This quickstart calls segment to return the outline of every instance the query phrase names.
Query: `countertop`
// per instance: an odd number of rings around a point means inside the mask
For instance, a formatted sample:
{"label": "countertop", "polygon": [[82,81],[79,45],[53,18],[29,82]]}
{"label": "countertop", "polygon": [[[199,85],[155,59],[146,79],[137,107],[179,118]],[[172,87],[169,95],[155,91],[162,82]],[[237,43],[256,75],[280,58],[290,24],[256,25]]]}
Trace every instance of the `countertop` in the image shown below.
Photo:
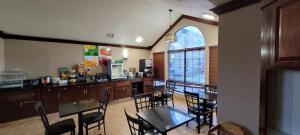
{"label": "countertop", "polygon": [[76,86],[89,85],[94,84],[98,84],[110,82],[125,81],[129,80],[129,81],[141,79],[146,78],[148,77],[140,77],[142,78],[138,77],[140,78],[133,78],[125,79],[121,79],[109,80],[101,82],[82,82],[74,84],[68,84],[60,85],[56,84],[46,85],[40,85],[36,86],[22,87],[6,88],[0,88],[0,91],[9,91],[22,90],[39,89],[46,88],[44,89],[50,88],[61,87]]}

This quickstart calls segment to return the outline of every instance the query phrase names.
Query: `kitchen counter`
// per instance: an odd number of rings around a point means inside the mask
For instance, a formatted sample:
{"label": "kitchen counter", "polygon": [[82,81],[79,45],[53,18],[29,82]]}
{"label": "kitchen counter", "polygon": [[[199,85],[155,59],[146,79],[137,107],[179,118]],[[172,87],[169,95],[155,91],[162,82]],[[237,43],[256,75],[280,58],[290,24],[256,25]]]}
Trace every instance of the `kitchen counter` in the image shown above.
{"label": "kitchen counter", "polygon": [[103,82],[92,82],[88,83],[86,82],[73,85],[59,85],[39,86],[19,88],[0,88],[0,123],[16,120],[29,117],[36,116],[36,112],[34,109],[34,105],[40,100],[45,108],[46,113],[54,113],[58,111],[58,105],[60,104],[78,101],[84,100],[93,99],[99,100],[102,92],[108,92],[110,96],[109,97],[110,102],[115,102],[120,99],[132,97],[133,91],[131,86],[135,83],[142,83],[143,93],[147,93],[152,92],[152,89],[148,89],[144,84],[153,83],[153,77],[146,77],[142,78],[135,78],[125,79],[111,80]]}
{"label": "kitchen counter", "polygon": [[86,85],[97,84],[105,83],[110,82],[125,81],[129,81],[127,80],[135,82],[138,81],[143,81],[144,79],[145,78],[149,78],[147,77],[146,77],[141,77],[137,78],[121,79],[109,80],[101,82],[81,82],[74,84],[66,84],[60,85],[56,84],[46,85],[40,85],[36,86],[22,87],[6,88],[0,88],[0,91],[11,91],[22,90],[39,89],[43,89],[59,87],[78,86]]}

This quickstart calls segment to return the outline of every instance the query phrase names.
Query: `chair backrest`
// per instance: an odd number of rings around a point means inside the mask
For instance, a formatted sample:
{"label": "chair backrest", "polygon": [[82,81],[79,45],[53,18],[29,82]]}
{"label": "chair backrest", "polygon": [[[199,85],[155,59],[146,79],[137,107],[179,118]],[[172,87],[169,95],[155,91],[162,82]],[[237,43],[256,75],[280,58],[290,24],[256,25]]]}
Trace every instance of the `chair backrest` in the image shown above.
{"label": "chair backrest", "polygon": [[131,134],[132,135],[144,135],[144,130],[143,132],[144,127],[143,129],[143,124],[142,120],[137,119],[132,117],[128,115],[125,109],[124,110],[127,120],[128,124]]}
{"label": "chair backrest", "polygon": [[206,93],[210,93],[217,94],[217,86],[215,85],[205,85],[205,91]]}
{"label": "chair backrest", "polygon": [[154,80],[153,84],[154,82],[154,86],[158,86],[165,85],[165,81],[163,80]]}
{"label": "chair backrest", "polygon": [[166,85],[167,91],[168,93],[173,95],[176,88],[176,82],[174,81],[168,80],[166,81]]}
{"label": "chair backrest", "polygon": [[[200,109],[200,104],[199,95],[200,94],[191,92],[185,91],[184,92],[187,105],[188,111],[195,110],[193,111]],[[198,111],[199,113],[201,112],[199,111]]]}
{"label": "chair backrest", "polygon": [[101,111],[104,118],[105,116],[109,100],[110,95],[109,94],[107,91],[101,91],[100,94],[100,98],[99,102],[101,106],[99,109],[100,113]]}
{"label": "chair backrest", "polygon": [[147,94],[144,94],[136,95],[135,94],[134,99],[136,110],[137,112],[153,108],[153,94],[151,93]]}
{"label": "chair backrest", "polygon": [[216,126],[210,129],[208,133],[210,135],[245,135],[245,133],[243,129],[238,125],[234,123],[230,122],[226,122],[219,124]]}
{"label": "chair backrest", "polygon": [[166,83],[166,87],[170,89],[175,89],[176,87],[176,82],[175,81],[167,80]]}
{"label": "chair backrest", "polygon": [[42,103],[40,101],[36,103],[34,107],[37,112],[41,118],[41,119],[46,130],[47,130],[49,126],[49,122],[43,107]]}

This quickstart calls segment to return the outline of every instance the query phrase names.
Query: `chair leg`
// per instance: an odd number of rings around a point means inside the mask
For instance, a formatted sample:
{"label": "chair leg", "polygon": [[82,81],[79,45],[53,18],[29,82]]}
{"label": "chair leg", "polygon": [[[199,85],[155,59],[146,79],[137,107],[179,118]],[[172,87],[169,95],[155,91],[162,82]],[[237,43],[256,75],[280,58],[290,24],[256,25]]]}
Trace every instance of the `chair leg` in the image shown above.
{"label": "chair leg", "polygon": [[198,134],[200,134],[200,116],[197,116],[196,121],[197,119],[197,126]]}
{"label": "chair leg", "polygon": [[71,135],[75,135],[75,130],[74,128],[71,132]]}
{"label": "chair leg", "polygon": [[104,130],[104,135],[106,135],[105,122],[104,120],[103,124]]}
{"label": "chair leg", "polygon": [[100,130],[100,122],[98,122],[98,130]]}
{"label": "chair leg", "polygon": [[88,135],[88,126],[86,126],[85,129],[86,131],[86,135]]}
{"label": "chair leg", "polygon": [[213,120],[213,113],[212,112],[208,115],[210,115],[209,120],[209,128],[213,127],[212,126]]}
{"label": "chair leg", "polygon": [[172,97],[172,105],[174,109],[174,101]]}

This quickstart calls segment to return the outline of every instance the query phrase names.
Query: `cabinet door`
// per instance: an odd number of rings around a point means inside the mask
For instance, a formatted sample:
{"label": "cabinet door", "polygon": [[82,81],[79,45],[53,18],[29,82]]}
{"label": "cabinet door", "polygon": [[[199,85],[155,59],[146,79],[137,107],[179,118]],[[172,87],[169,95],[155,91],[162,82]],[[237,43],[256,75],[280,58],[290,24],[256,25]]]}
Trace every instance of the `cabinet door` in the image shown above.
{"label": "cabinet door", "polygon": [[22,117],[25,118],[35,116],[38,114],[35,109],[35,107],[34,109],[35,104],[39,101],[35,99],[31,100],[22,101],[21,105],[22,103]]}
{"label": "cabinet door", "polygon": [[84,100],[85,98],[85,91],[84,87],[80,86],[70,86],[66,87],[63,87],[63,88],[59,90],[59,104],[67,103],[77,101]]}
{"label": "cabinet door", "polygon": [[31,117],[32,116],[36,116],[37,114],[36,110],[34,108],[35,103],[37,103],[39,101],[40,97],[40,89],[32,89],[30,90],[22,91],[21,96],[22,104],[21,102],[22,108],[22,114],[23,118]]}
{"label": "cabinet door", "polygon": [[4,104],[0,104],[1,108],[0,106],[0,122],[7,122],[17,120],[22,118],[21,103],[22,102],[8,102]]}
{"label": "cabinet door", "polygon": [[274,57],[274,65],[277,66],[287,68],[300,68],[300,45],[299,47],[300,41],[300,11],[299,13],[300,1],[298,0],[282,0],[274,2],[271,6],[273,11],[272,13],[274,18],[272,18],[273,22],[271,22],[267,25],[264,26],[270,28],[275,27],[276,29],[271,31],[274,33],[270,33],[270,34],[275,37],[270,38],[275,40],[269,43],[274,44],[276,45],[272,45],[275,51]]}
{"label": "cabinet door", "polygon": [[107,83],[106,86],[106,90],[107,90],[110,97],[109,96],[109,101],[113,101],[115,98],[115,90],[114,83]]}
{"label": "cabinet door", "polygon": [[21,96],[19,91],[15,91],[11,90],[13,91],[1,91],[0,94],[0,122],[6,122],[20,119],[22,118]]}
{"label": "cabinet door", "polygon": [[60,88],[51,88],[47,89],[41,89],[41,94],[40,98],[41,96],[41,101],[44,107],[46,113],[51,113],[58,112],[58,89]]}
{"label": "cabinet door", "polygon": [[125,97],[126,91],[125,87],[116,87],[115,90],[115,98],[117,99],[121,99]]}
{"label": "cabinet door", "polygon": [[85,86],[86,92],[86,99],[94,99],[98,100],[99,98],[99,91],[100,91],[96,85],[90,84],[92,85],[89,85]]}
{"label": "cabinet door", "polygon": [[131,86],[127,86],[126,88],[125,86],[125,92],[126,90],[125,97],[132,97],[132,87]]}
{"label": "cabinet door", "polygon": [[[155,80],[151,77],[146,77],[148,78],[144,78],[144,89],[143,87],[144,93],[152,93],[153,91],[153,87],[150,87],[153,86],[153,81]],[[148,85],[152,85],[150,86]]]}

